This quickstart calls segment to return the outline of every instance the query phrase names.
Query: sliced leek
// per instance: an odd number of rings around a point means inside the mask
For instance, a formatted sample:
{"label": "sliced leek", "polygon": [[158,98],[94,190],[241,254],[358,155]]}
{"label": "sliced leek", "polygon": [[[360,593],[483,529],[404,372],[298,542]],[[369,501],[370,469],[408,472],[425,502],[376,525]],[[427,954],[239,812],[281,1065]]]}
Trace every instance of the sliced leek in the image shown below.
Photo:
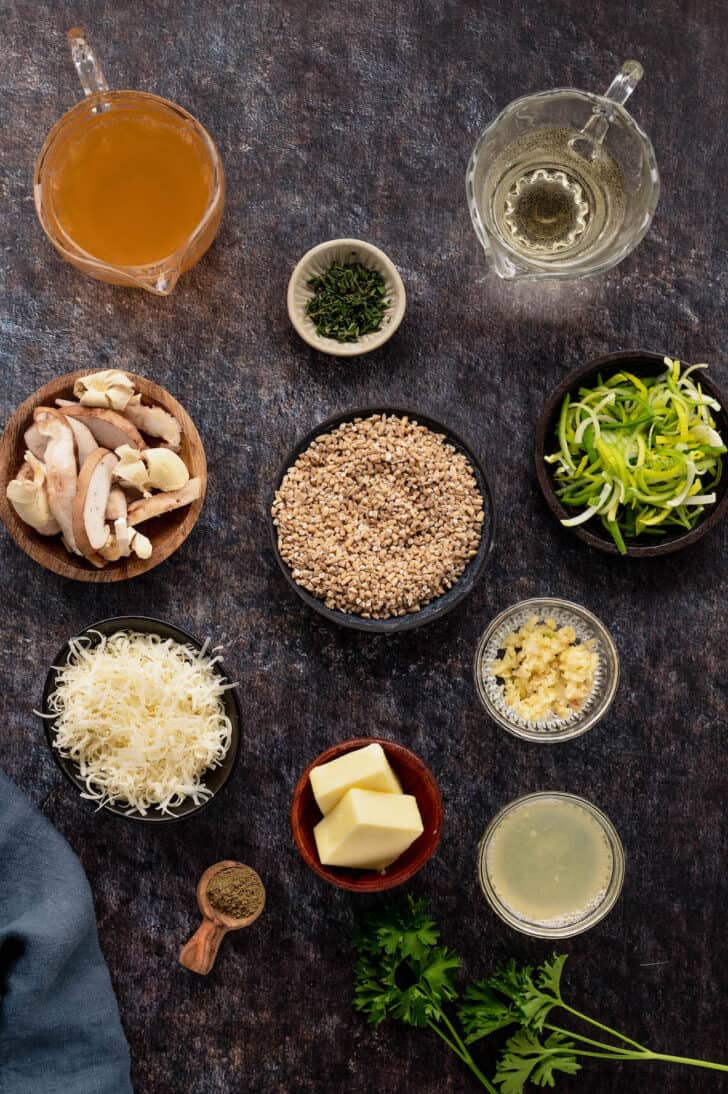
{"label": "sliced leek", "polygon": [[571,528],[598,517],[613,539],[621,555],[627,553],[626,540],[645,535],[661,535],[676,526],[689,530],[697,524],[707,507],[717,502],[716,487],[721,478],[726,444],[718,432],[711,411],[720,411],[720,404],[704,393],[693,374],[707,365],[693,365],[682,371],[680,361],[665,357],[665,371],[657,376],[639,378],[624,370],[590,388],[581,388],[573,401],[567,394],[561,408],[557,430],[558,450],[544,458],[554,469],[557,496],[566,507],[581,510],[560,523]]}

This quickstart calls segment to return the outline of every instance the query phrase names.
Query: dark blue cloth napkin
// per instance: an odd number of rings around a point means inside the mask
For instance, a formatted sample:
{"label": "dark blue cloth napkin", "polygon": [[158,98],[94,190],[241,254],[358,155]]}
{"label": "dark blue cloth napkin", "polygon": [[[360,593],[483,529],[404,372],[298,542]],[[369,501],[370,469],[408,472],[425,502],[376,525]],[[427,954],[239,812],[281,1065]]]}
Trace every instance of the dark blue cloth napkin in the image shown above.
{"label": "dark blue cloth napkin", "polygon": [[0,1091],[4,1094],[131,1094],[128,1051],[111,982],[98,943],[92,895],[79,860],[63,838],[0,771]]}

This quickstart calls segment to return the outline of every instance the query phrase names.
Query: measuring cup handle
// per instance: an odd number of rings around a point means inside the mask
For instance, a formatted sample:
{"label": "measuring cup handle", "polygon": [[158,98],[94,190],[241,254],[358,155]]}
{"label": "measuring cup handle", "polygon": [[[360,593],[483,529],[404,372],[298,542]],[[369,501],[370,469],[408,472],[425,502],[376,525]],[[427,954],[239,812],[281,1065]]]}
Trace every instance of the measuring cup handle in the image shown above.
{"label": "measuring cup handle", "polygon": [[88,41],[85,31],[79,27],[75,27],[66,32],[71,50],[72,59],[85,94],[87,96],[97,93],[108,91],[108,85],[100,65]]}
{"label": "measuring cup handle", "polygon": [[205,918],[198,929],[182,949],[179,956],[179,962],[186,968],[201,975],[207,975],[213,967],[221,941],[227,932],[225,928],[217,925],[212,920]]}
{"label": "measuring cup handle", "polygon": [[624,62],[620,71],[616,76],[603,96],[621,105],[627,101],[644,75],[644,69],[640,62],[632,59]]}
{"label": "measuring cup handle", "polygon": [[[612,119],[604,108],[600,105],[594,107],[594,111],[590,119],[582,129],[579,136],[570,142],[572,148],[589,159],[594,157],[596,146],[601,144],[607,133]],[[620,71],[614,79],[602,98],[621,105],[626,102],[644,75],[643,66],[637,60],[629,60],[624,62]]]}

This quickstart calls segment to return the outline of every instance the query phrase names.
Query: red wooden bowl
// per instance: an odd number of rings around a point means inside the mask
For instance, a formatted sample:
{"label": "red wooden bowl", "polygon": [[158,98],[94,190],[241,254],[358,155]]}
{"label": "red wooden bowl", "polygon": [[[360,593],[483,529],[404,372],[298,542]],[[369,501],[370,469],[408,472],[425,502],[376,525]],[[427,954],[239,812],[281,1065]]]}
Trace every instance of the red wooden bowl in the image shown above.
{"label": "red wooden bowl", "polygon": [[[291,810],[291,822],[294,838],[301,855],[308,866],[322,878],[337,887],[361,893],[379,892],[399,886],[416,874],[432,856],[439,842],[443,820],[443,808],[440,790],[429,768],[408,748],[384,739],[374,737],[353,739],[333,746],[321,754],[306,768],[295,789]],[[404,853],[389,867],[383,871],[361,870],[324,866],[319,860],[313,833],[314,827],[322,818],[310,785],[310,773],[313,768],[337,758],[344,754],[373,743],[380,744],[401,784],[403,792],[415,796],[425,830]]]}

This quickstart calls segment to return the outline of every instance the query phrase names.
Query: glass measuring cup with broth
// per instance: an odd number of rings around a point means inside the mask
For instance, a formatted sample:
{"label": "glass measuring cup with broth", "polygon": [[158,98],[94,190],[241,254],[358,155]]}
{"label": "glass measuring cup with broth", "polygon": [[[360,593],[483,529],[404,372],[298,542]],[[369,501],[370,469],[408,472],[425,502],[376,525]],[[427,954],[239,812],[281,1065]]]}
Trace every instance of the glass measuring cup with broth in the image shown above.
{"label": "glass measuring cup with broth", "polygon": [[48,134],[35,167],[34,196],[39,219],[51,242],[65,259],[89,275],[106,282],[143,288],[159,295],[169,295],[181,273],[196,263],[216,236],[224,205],[224,174],[218,151],[206,130],[183,108],[159,96],[135,91],[110,91],[83,31],[77,28],[68,32],[73,59],[87,97],[66,113]]}
{"label": "glass measuring cup with broth", "polygon": [[467,198],[475,231],[495,272],[502,278],[530,280],[579,278],[610,269],[636,247],[650,226],[659,196],[659,179],[652,143],[623,106],[644,74],[638,61],[627,61],[603,96],[566,87],[516,99],[484,130],[473,152],[466,175]]}

